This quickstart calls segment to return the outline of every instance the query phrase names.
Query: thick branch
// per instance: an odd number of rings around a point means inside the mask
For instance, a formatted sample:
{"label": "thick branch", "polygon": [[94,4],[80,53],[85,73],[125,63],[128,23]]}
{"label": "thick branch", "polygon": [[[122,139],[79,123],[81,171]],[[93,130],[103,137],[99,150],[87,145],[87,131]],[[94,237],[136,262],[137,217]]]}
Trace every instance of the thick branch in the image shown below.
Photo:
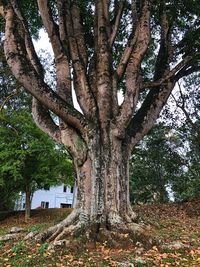
{"label": "thick branch", "polygon": [[103,14],[106,24],[107,37],[108,35],[109,37],[111,32],[110,23],[109,8],[109,3],[110,5],[109,1],[105,0],[100,0],[102,1],[103,9]]}
{"label": "thick branch", "polygon": [[[52,118],[48,109],[40,103],[37,99],[33,97],[32,106],[32,114],[35,121],[39,128],[49,135],[53,139],[58,143],[62,143],[61,136],[61,132],[59,127],[55,123]],[[31,62],[37,73],[43,79],[44,79],[42,66],[35,52],[31,37],[29,33],[27,25],[19,9],[15,0],[12,0],[12,5],[18,17],[22,23],[24,28],[25,34],[25,44],[27,52]],[[71,92],[67,95],[66,92],[66,76],[65,78],[66,71],[66,67],[69,68],[68,64],[69,63],[65,62],[66,56],[62,57],[63,53],[59,59],[57,55],[56,63],[58,84],[58,90],[59,94],[62,98],[67,100],[72,103]],[[72,89],[71,88],[71,82],[68,77],[68,82],[70,83],[68,88]]]}
{"label": "thick branch", "polygon": [[111,72],[111,66],[112,62],[109,43],[109,38],[107,29],[108,19],[107,14],[105,14],[107,5],[106,1],[98,0],[96,6],[96,10],[97,31],[97,35],[95,40],[96,46],[96,62],[97,84],[97,102],[99,109],[99,113],[101,124],[105,126],[108,122],[111,117],[112,111],[112,95]]}
{"label": "thick branch", "polygon": [[137,0],[132,0],[131,7],[132,14],[132,18],[133,30],[135,30],[135,26],[137,25],[138,18],[137,9],[137,5],[136,7],[137,3],[136,5]]}
{"label": "thick branch", "polygon": [[[132,54],[133,49],[134,47],[134,52],[137,62],[138,60],[140,61],[144,54],[146,50],[146,44],[149,43],[150,34],[149,29],[149,21],[150,15],[151,1],[149,0],[145,0],[143,5],[141,15],[139,20],[138,18],[138,22],[135,29],[131,30],[135,33],[131,35],[127,45],[122,56],[116,71],[118,79],[119,80],[121,79],[125,72],[130,58]],[[139,51],[139,52],[138,56],[136,55],[137,51]],[[144,38],[145,40],[142,39]],[[143,46],[144,43],[144,48]]]}
{"label": "thick branch", "polygon": [[119,82],[122,78],[126,70],[127,65],[129,60],[134,46],[136,42],[137,36],[137,31],[135,31],[135,33],[132,39],[132,36],[130,36],[128,43],[123,53],[117,68],[116,71],[116,77]]}
{"label": "thick branch", "polygon": [[53,139],[58,143],[61,143],[61,133],[59,128],[55,123],[51,117],[48,109],[47,109],[42,105],[40,103],[37,99],[33,97],[32,104],[32,115],[34,119],[34,120],[40,129],[46,133]]}
{"label": "thick branch", "polygon": [[[146,39],[147,35],[146,37],[145,35],[150,33],[148,27],[149,29],[149,19],[150,15],[151,1],[149,0],[145,0],[142,9],[140,19],[137,20],[135,17],[135,23],[137,24],[134,24],[132,29],[132,33],[129,38],[127,45],[123,53],[117,68],[116,70],[116,74],[114,75],[114,79],[117,79],[117,82],[121,80],[126,70],[129,61],[132,55],[133,58],[133,47],[135,51],[136,60],[140,61],[144,54],[147,48],[145,43],[148,42],[149,44],[149,40],[150,36]],[[137,51],[139,51],[139,52],[138,56],[136,55]],[[142,43],[142,42],[144,42],[144,48]],[[144,36],[144,40],[142,40],[143,38]],[[141,49],[140,47],[141,44]],[[137,66],[137,61],[136,64]]]}
{"label": "thick branch", "polygon": [[133,114],[138,100],[140,85],[140,69],[141,63],[147,49],[148,49],[148,45],[150,40],[150,9],[151,5],[150,5],[149,1],[145,1],[142,11],[142,14],[139,20],[136,30],[136,37],[134,46],[127,64],[126,75],[126,88],[125,97],[121,109],[120,113],[117,119],[117,127],[119,132],[124,130],[127,126]]}
{"label": "thick branch", "polygon": [[72,17],[73,26],[74,32],[74,37],[75,37],[81,62],[83,64],[84,68],[87,68],[88,58],[87,53],[87,49],[86,47],[84,33],[83,28],[81,22],[80,12],[77,4],[76,1],[72,1],[71,13]]}
{"label": "thick branch", "polygon": [[14,11],[21,23],[22,24],[21,27],[23,27],[22,32],[24,32],[24,38],[26,50],[30,60],[36,72],[40,74],[43,79],[44,77],[44,70],[42,65],[35,51],[31,36],[30,35],[27,23],[22,14],[18,6],[18,4],[16,0],[11,0],[11,3]]}
{"label": "thick branch", "polygon": [[61,53],[62,55],[62,45],[60,41],[58,29],[58,27],[54,21],[51,12],[50,7],[48,3],[48,1],[38,0],[37,1],[38,5],[43,24],[47,32],[55,55],[55,59],[60,56]]}
{"label": "thick branch", "polygon": [[[195,53],[187,56],[180,61],[172,70],[168,71],[166,71],[162,78],[159,79],[155,81],[145,83],[141,86],[141,90],[143,90],[147,88],[149,89],[151,88],[155,88],[160,86],[166,82],[166,81],[170,79],[175,79],[177,82],[178,78],[180,78],[183,76],[178,74],[182,74],[187,72],[186,71],[185,66],[189,66],[187,65],[196,57],[200,54],[199,52],[197,52]],[[194,71],[193,69],[192,73]],[[191,72],[188,73],[191,74]],[[183,69],[183,73],[182,71]]]}
{"label": "thick branch", "polygon": [[[52,16],[50,7],[48,1],[38,0],[38,5],[43,22],[44,25],[50,39],[54,54],[55,58],[55,62],[57,79],[57,89],[58,93],[61,97],[67,101],[72,104],[72,99],[71,78],[71,72],[69,64],[68,51],[66,45],[64,48],[60,39],[58,27],[54,21]],[[62,32],[65,36],[62,35],[62,38],[67,39],[67,36]]]}
{"label": "thick branch", "polygon": [[61,123],[59,127],[56,125],[51,116],[49,112],[44,106],[40,104],[38,100],[33,97],[32,108],[32,113],[34,120],[40,129],[46,133],[54,140],[58,143],[62,143],[63,144],[67,147],[68,151],[73,158],[76,158],[76,161],[78,165],[82,165],[86,159],[87,155],[87,150],[85,144],[83,140],[77,131],[71,127],[70,127],[63,123]]}
{"label": "thick branch", "polygon": [[68,127],[70,126],[63,123],[60,127],[62,143],[67,147],[68,151],[72,157],[72,158],[76,160],[75,164],[79,165],[80,167],[86,161],[87,157],[87,147],[84,140],[83,139],[77,131],[72,127]]}
{"label": "thick branch", "polygon": [[45,106],[51,110],[56,114],[62,119],[80,131],[84,131],[84,127],[86,124],[84,117],[70,105],[68,104],[61,98],[52,90],[48,87],[37,73],[33,67],[26,52],[25,43],[24,45],[23,40],[20,36],[19,33],[16,29],[16,19],[13,12],[12,8],[8,6],[5,18],[6,19],[5,36],[4,48],[7,61],[12,71],[15,76],[30,93],[34,96]]}
{"label": "thick branch", "polygon": [[[67,4],[65,21],[66,23],[66,27],[68,35],[70,54],[73,66],[74,72],[73,74],[74,86],[79,104],[84,114],[88,117],[93,118],[96,108],[95,102],[88,82],[87,71],[86,65],[87,61],[85,47],[84,42],[84,38],[81,32],[80,17],[78,7],[74,1],[72,7],[69,2]],[[78,40],[80,37],[81,34],[81,40]]]}
{"label": "thick branch", "polygon": [[[32,114],[35,121],[39,128],[41,129],[57,142],[61,144],[61,133],[59,128],[54,122],[50,115],[50,113],[48,109],[40,103],[37,99],[33,97],[32,106]],[[44,77],[43,72],[44,74],[43,68],[38,58],[34,48],[30,34],[28,28],[28,26],[19,9],[16,1],[12,0],[12,5],[15,12],[22,24],[24,29],[25,35],[25,42],[26,50],[30,59],[30,60],[38,75],[43,79],[44,79]],[[67,96],[63,96],[64,99]],[[58,78],[60,78],[59,76],[58,74]]]}
{"label": "thick branch", "polygon": [[168,80],[165,84],[158,89],[149,92],[141,107],[137,112],[135,116],[132,119],[128,127],[126,132],[127,136],[127,140],[128,144],[130,141],[129,149],[130,147],[130,153],[133,148],[144,136],[151,129],[159,115],[170,94],[174,87],[175,83]]}
{"label": "thick branch", "polygon": [[114,42],[117,35],[120,24],[120,21],[122,17],[124,7],[125,3],[125,1],[120,1],[120,3],[116,3],[118,11],[115,19],[114,24],[112,28],[112,32],[109,40],[110,46],[112,46]]}
{"label": "thick branch", "polygon": [[166,5],[166,1],[165,0],[161,0],[160,3],[160,23],[161,29],[160,36],[160,46],[155,66],[154,79],[155,80],[159,79],[165,75],[165,73],[169,71],[170,67],[170,62],[172,58],[172,54],[173,48],[172,50],[171,33],[172,24],[170,27],[167,15]]}

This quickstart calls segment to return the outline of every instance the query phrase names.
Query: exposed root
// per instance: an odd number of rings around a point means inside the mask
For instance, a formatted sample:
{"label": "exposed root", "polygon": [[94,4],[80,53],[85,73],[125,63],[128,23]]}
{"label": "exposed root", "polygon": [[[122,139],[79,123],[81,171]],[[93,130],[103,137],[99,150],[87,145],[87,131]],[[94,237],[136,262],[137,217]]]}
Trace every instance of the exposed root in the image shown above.
{"label": "exposed root", "polygon": [[132,246],[139,242],[143,244],[145,248],[152,246],[152,238],[150,238],[145,227],[133,222],[133,217],[135,220],[135,216],[130,216],[131,212],[128,214],[121,216],[116,212],[109,212],[107,218],[102,221],[96,220],[89,220],[87,214],[81,213],[80,210],[74,210],[67,218],[58,224],[37,235],[35,238],[38,242],[42,242],[46,241],[50,242],[49,249],[53,249],[59,246],[66,246],[69,248],[80,248],[80,246],[85,248],[89,245],[95,247],[97,243],[105,244],[111,247],[118,247],[125,248],[128,246]]}
{"label": "exposed root", "polygon": [[49,241],[50,242],[54,240],[64,229],[64,228],[74,224],[74,222],[78,219],[79,215],[79,210],[73,210],[71,214],[68,217],[58,224],[49,228],[41,233],[40,233],[35,236],[35,240],[37,240],[39,242]]}
{"label": "exposed root", "polygon": [[17,240],[21,238],[23,238],[21,237],[25,234],[21,233],[16,233],[12,234],[7,234],[3,236],[0,236],[0,243],[2,241]]}
{"label": "exposed root", "polygon": [[82,227],[81,223],[77,223],[76,225],[71,225],[66,228],[63,229],[60,233],[55,239],[55,241],[61,240],[62,238],[67,236],[69,235],[73,236],[72,235],[81,229]]}
{"label": "exposed root", "polygon": [[129,206],[127,214],[129,218],[130,218],[132,222],[137,222],[138,218],[138,216],[133,210],[131,206]]}

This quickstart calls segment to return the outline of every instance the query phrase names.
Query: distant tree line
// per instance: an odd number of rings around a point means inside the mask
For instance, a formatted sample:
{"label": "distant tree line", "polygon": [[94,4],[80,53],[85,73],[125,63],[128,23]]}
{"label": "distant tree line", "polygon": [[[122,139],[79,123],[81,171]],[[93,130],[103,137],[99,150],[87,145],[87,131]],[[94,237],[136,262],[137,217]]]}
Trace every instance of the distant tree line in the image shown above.
{"label": "distant tree line", "polygon": [[[131,199],[132,203],[149,203],[175,201],[185,201],[200,197],[200,109],[200,105],[199,101],[200,97],[200,79],[195,75],[183,80],[183,84],[178,86],[174,95],[169,99],[168,104],[163,112],[160,120],[139,145],[135,149],[134,153],[130,161],[130,181]],[[185,91],[183,96],[182,90]]]}

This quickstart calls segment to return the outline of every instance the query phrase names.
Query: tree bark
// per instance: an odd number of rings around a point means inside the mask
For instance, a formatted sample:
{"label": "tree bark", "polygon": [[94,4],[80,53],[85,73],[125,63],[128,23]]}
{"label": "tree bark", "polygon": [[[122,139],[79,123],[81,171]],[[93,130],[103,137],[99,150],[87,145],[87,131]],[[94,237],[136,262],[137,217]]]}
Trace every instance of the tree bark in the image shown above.
{"label": "tree bark", "polygon": [[31,209],[31,192],[29,186],[26,186],[25,199],[25,222],[27,223],[29,221],[30,217],[31,213],[30,215]]}
{"label": "tree bark", "polygon": [[[108,131],[100,131],[97,126],[90,134],[87,144],[84,147],[81,140],[78,140],[80,148],[87,147],[87,152],[83,161],[74,157],[74,162],[76,173],[77,196],[76,203],[71,215],[59,224],[49,229],[38,236],[38,239],[53,241],[55,243],[59,240],[65,239],[67,235],[76,235],[77,232],[83,231],[85,236],[89,236],[90,241],[104,241],[108,239],[112,232],[116,234],[111,239],[117,245],[119,241],[117,236],[121,233],[130,233],[136,235],[144,235],[144,229],[135,223],[137,217],[131,208],[129,194],[129,172],[128,168],[129,150],[124,141],[115,136],[115,131],[112,130],[112,126]],[[68,136],[62,133],[62,143],[68,142]],[[106,232],[106,237],[102,237],[102,232]]]}
{"label": "tree bark", "polygon": [[[81,167],[77,165],[75,159],[75,165],[77,176],[77,180],[76,182],[78,190],[77,195],[77,204],[76,208],[80,209],[89,223],[96,223],[113,225],[124,222],[127,222],[129,216],[135,217],[131,212],[129,200],[129,188],[128,165],[128,153],[126,149],[122,147],[122,141],[116,138],[112,138],[107,145],[101,138],[101,135],[98,136],[97,131],[88,143],[88,151],[86,160]],[[131,222],[130,217],[129,220]]]}

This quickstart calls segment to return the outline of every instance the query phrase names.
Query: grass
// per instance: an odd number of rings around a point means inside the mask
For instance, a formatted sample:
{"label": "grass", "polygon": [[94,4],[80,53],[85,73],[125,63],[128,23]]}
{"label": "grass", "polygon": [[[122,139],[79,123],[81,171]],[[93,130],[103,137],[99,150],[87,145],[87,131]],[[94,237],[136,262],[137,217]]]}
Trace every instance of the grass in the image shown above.
{"label": "grass", "polygon": [[[142,205],[133,207],[143,221],[149,221],[152,234],[156,235],[159,240],[164,243],[170,243],[174,241],[182,242],[186,247],[178,250],[170,249],[162,249],[155,246],[149,250],[138,254],[137,248],[129,247],[125,250],[108,248],[106,244],[97,244],[96,248],[89,248],[85,250],[78,248],[73,252],[67,248],[63,248],[58,250],[53,253],[47,250],[48,243],[41,244],[32,242],[26,242],[22,240],[4,242],[0,242],[0,266],[11,267],[9,266],[20,267],[32,266],[36,267],[49,266],[53,267],[76,266],[92,267],[115,266],[123,267],[127,266],[142,267],[151,267],[155,266],[162,267],[178,266],[183,267],[187,266],[194,267],[200,266],[200,200],[182,204],[146,205]],[[16,213],[5,219],[0,222],[0,235],[7,233],[12,226],[24,227],[27,231],[35,231],[39,232],[52,225],[57,223],[66,217],[72,211],[68,209],[50,209],[48,210],[36,210],[32,211],[32,216],[29,223],[25,224],[23,220],[24,213]]]}

